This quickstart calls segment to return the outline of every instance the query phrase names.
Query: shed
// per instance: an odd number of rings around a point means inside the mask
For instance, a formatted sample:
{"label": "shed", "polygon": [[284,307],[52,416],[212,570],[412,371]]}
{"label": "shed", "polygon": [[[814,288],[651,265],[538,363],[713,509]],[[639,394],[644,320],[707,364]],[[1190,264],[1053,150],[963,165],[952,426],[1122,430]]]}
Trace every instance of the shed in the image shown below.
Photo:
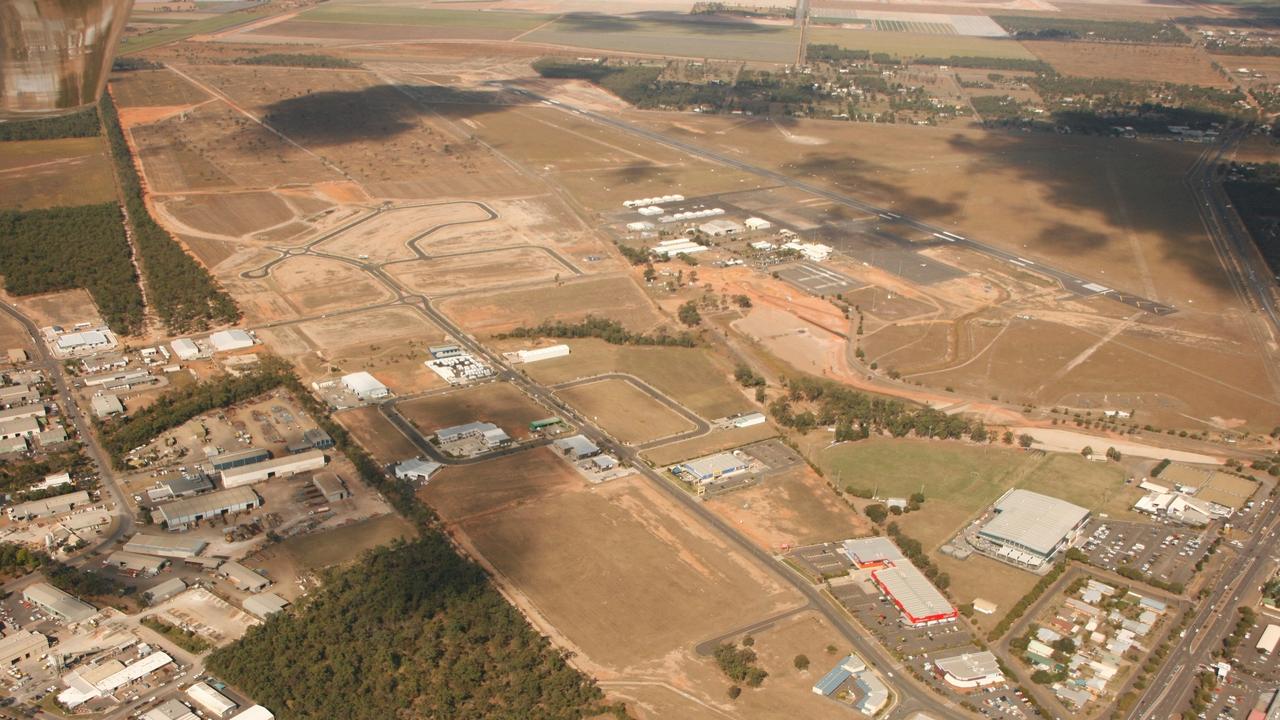
{"label": "shed", "polygon": [[243,609],[261,619],[265,619],[270,616],[281,611],[291,603],[274,593],[264,592],[246,598],[242,603]]}
{"label": "shed", "polygon": [[208,340],[216,352],[225,352],[252,347],[256,341],[247,331],[236,329],[217,331],[210,335]]}
{"label": "shed", "polygon": [[199,348],[194,341],[187,338],[179,338],[170,343],[175,355],[181,360],[188,361],[199,357],[201,353]]}
{"label": "shed", "polygon": [[238,707],[236,703],[220,692],[204,682],[198,682],[187,689],[186,693],[191,699],[211,716],[217,718],[225,718]]}
{"label": "shed", "polygon": [[365,400],[384,398],[389,395],[389,389],[366,370],[346,375],[341,378],[342,384],[359,398]]}
{"label": "shed", "polygon": [[186,583],[180,578],[175,577],[164,581],[145,591],[144,594],[151,604],[157,604],[162,602],[185,591],[187,587]]}
{"label": "shed", "polygon": [[270,581],[258,573],[235,561],[227,561],[218,568],[218,573],[235,583],[239,589],[251,592],[258,592],[270,585]]}

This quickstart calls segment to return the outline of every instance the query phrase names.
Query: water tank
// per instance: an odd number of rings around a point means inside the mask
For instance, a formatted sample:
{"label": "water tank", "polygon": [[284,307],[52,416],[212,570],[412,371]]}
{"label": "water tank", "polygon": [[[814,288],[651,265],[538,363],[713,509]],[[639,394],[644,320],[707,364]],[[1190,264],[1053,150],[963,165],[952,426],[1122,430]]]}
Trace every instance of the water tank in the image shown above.
{"label": "water tank", "polygon": [[132,5],[132,0],[3,0],[0,4],[0,92],[0,119],[8,120],[65,114],[96,103],[105,86],[118,44]]}

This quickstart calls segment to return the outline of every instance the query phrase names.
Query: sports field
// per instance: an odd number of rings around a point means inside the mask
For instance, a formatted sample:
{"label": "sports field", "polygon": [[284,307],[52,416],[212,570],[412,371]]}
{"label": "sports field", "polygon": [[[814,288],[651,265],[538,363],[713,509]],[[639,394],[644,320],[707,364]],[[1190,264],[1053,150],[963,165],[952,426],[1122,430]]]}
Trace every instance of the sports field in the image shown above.
{"label": "sports field", "polygon": [[641,19],[629,17],[584,15],[565,16],[520,38],[522,42],[539,43],[677,57],[689,57],[772,62],[795,62],[800,32],[795,27],[746,23],[699,22],[675,15]]}
{"label": "sports field", "polygon": [[100,203],[116,198],[114,178],[102,137],[23,141],[0,142],[0,209],[21,210]]}
{"label": "sports field", "polygon": [[625,380],[610,379],[590,383],[559,391],[560,396],[586,417],[594,420],[606,431],[624,443],[643,443],[694,429],[690,422]]}

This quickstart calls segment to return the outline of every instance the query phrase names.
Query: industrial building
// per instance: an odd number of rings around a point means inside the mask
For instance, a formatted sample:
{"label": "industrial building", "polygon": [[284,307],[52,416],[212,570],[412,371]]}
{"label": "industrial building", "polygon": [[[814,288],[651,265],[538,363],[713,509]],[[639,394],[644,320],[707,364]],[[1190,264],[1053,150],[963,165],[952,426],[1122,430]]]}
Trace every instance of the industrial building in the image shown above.
{"label": "industrial building", "polygon": [[414,458],[395,465],[394,472],[398,479],[420,482],[425,482],[430,479],[431,475],[443,467],[440,463]]}
{"label": "industrial building", "polygon": [[667,259],[681,255],[691,255],[708,251],[707,247],[687,239],[682,238],[680,239],[666,240],[659,243],[651,249],[652,253],[663,257]]}
{"label": "industrial building", "polygon": [[254,705],[235,716],[231,720],[274,720],[275,715],[261,705]]}
{"label": "industrial building", "polygon": [[1277,643],[1280,642],[1280,625],[1268,624],[1256,644],[1256,650],[1261,653],[1268,655],[1274,653]]}
{"label": "industrial building", "polygon": [[241,603],[244,610],[263,620],[276,613],[280,612],[289,605],[289,602],[275,593],[265,592],[248,597]]}
{"label": "industrial building", "polygon": [[843,697],[856,698],[850,704],[858,711],[869,717],[875,716],[887,705],[890,696],[888,688],[881,681],[856,654],[851,653],[825,675],[811,688],[815,694],[835,699]]}
{"label": "industrial building", "polygon": [[218,574],[232,581],[239,589],[253,593],[259,592],[270,585],[270,581],[258,573],[235,561],[228,561],[221,564],[217,570]]}
{"label": "industrial building", "polygon": [[303,437],[303,441],[309,444],[312,448],[321,450],[332,448],[336,445],[333,439],[326,431],[315,427],[304,432]]}
{"label": "industrial building", "polygon": [[881,536],[865,537],[843,541],[842,548],[843,552],[855,566],[861,569],[869,569],[887,567],[906,560],[897,545],[890,539]]}
{"label": "industrial building", "polygon": [[160,557],[185,559],[198,555],[207,547],[207,542],[198,538],[171,534],[161,535],[152,535],[139,533],[130,539],[125,545],[124,550],[129,552]]}
{"label": "industrial building", "polygon": [[198,716],[185,704],[175,699],[170,699],[149,711],[142,716],[142,720],[200,720]]}
{"label": "industrial building", "polygon": [[428,346],[428,353],[435,359],[441,359],[460,356],[466,353],[459,345],[450,344],[446,345]]}
{"label": "industrial building", "polygon": [[871,571],[871,576],[883,594],[895,604],[901,612],[903,624],[918,627],[952,622],[958,617],[958,611],[913,564],[904,563]]}
{"label": "industrial building", "polygon": [[173,663],[172,657],[163,652],[154,652],[128,665],[114,659],[93,666],[77,668],[63,677],[63,681],[69,687],[57,696],[58,701],[68,708],[73,709],[91,700],[111,694],[120,688],[147,676]]}
{"label": "industrial building", "polygon": [[[78,332],[64,333],[58,336],[56,343],[58,350],[66,352],[91,350],[111,346],[115,344],[109,333],[98,330],[87,330]],[[55,327],[55,331],[60,330]]]}
{"label": "industrial building", "polygon": [[0,455],[8,455],[16,453],[23,453],[29,450],[28,442],[25,436],[4,439],[0,439]]}
{"label": "industrial building", "polygon": [[[1228,518],[1235,513],[1231,508],[1178,492],[1158,491],[1150,492],[1135,503],[1132,509],[1158,517],[1163,517],[1186,525],[1202,527],[1219,518]],[[1147,483],[1143,483],[1149,487],[1160,487]]]}
{"label": "industrial building", "polygon": [[488,447],[499,447],[508,443],[512,440],[504,431],[493,423],[485,422],[474,422],[461,425],[442,428],[436,432],[437,441],[443,445],[473,438],[480,438]]}
{"label": "industrial building", "polygon": [[530,422],[529,427],[529,432],[537,432],[553,428],[557,428],[565,423],[561,417],[554,416],[537,420]]}
{"label": "industrial building", "polygon": [[565,357],[569,355],[571,351],[569,346],[565,344],[558,344],[551,346],[529,350],[523,350],[517,351],[517,356],[522,363],[529,363],[561,357]]}
{"label": "industrial building", "polygon": [[35,418],[44,418],[47,413],[42,403],[32,405],[11,407],[0,411],[0,424],[20,419]]}
{"label": "industrial building", "polygon": [[87,491],[78,491],[44,499],[28,501],[8,507],[8,514],[11,519],[20,520],[35,518],[49,517],[67,512],[90,503],[90,497]]}
{"label": "industrial building", "polygon": [[313,449],[305,452],[265,461],[250,465],[223,470],[221,474],[223,486],[228,489],[265,481],[278,477],[287,477],[298,473],[320,469],[326,464],[326,458],[322,451]]}
{"label": "industrial building", "polygon": [[108,394],[104,395],[96,395],[91,398],[91,408],[96,418],[104,418],[123,413],[124,408],[119,398],[115,395]]}
{"label": "industrial building", "polygon": [[187,589],[186,583],[180,578],[175,577],[164,581],[144,592],[144,595],[150,604],[154,605],[162,602],[183,592]]}
{"label": "industrial building", "polygon": [[689,481],[705,484],[746,471],[750,466],[749,461],[734,453],[724,452],[688,461],[672,467],[672,471]]}
{"label": "industrial building", "polygon": [[316,473],[312,480],[312,484],[321,494],[327,502],[337,502],[351,497],[351,492],[339,476],[330,472]]}
{"label": "industrial building", "polygon": [[368,400],[384,398],[389,395],[389,389],[366,370],[342,376],[341,382],[348,390],[362,400]]}
{"label": "industrial building", "polygon": [[734,418],[732,423],[735,428],[744,428],[764,424],[767,419],[763,413],[757,412],[752,412],[741,415]]}
{"label": "industrial building", "polygon": [[0,667],[9,667],[25,661],[40,657],[46,653],[49,647],[48,638],[44,635],[26,630],[21,630],[0,640]]}
{"label": "industrial building", "polygon": [[186,497],[211,490],[215,487],[211,478],[202,472],[198,471],[193,474],[181,475],[162,479],[158,481],[156,487],[148,490],[149,497],[154,501],[178,497]]}
{"label": "industrial building", "polygon": [[236,329],[213,332],[208,338],[209,344],[213,347],[215,352],[225,352],[248,348],[255,344],[255,340],[247,331]]}
{"label": "industrial building", "polygon": [[128,359],[121,353],[109,353],[82,359],[81,365],[85,373],[100,373],[119,368],[125,368],[128,364]]}
{"label": "industrial building", "polygon": [[594,457],[600,454],[601,450],[598,446],[583,435],[581,434],[555,440],[553,444],[556,449],[567,457],[575,461]]}
{"label": "industrial building", "polygon": [[712,237],[721,237],[740,233],[743,231],[743,227],[737,223],[723,218],[718,218],[705,222],[698,227],[700,231]]}
{"label": "industrial building", "polygon": [[113,552],[107,557],[106,564],[130,572],[150,576],[158,574],[163,567],[168,564],[168,559],[152,555],[145,555],[122,550]]}
{"label": "industrial building", "polygon": [[934,660],[934,665],[947,683],[957,689],[966,690],[984,687],[1004,682],[1005,678],[999,667],[996,657],[989,650],[975,653],[967,653],[951,657]]}
{"label": "industrial building", "polygon": [[205,519],[249,510],[260,506],[261,500],[250,487],[237,487],[178,500],[155,508],[156,518],[171,530],[182,528]]}
{"label": "industrial building", "polygon": [[46,447],[67,441],[68,437],[65,429],[60,425],[53,425],[36,435],[36,438],[42,447]]}
{"label": "industrial building", "polygon": [[39,393],[31,385],[15,385],[8,387],[0,387],[0,406],[7,407],[12,407],[36,402],[40,397]]}
{"label": "industrial building", "polygon": [[758,231],[770,229],[773,226],[771,222],[762,218],[756,217],[748,217],[743,224],[748,230]]}
{"label": "industrial building", "polygon": [[189,361],[199,357],[201,352],[199,348],[194,341],[186,338],[182,338],[171,341],[170,345],[176,355],[180,360]]}
{"label": "industrial building", "polygon": [[192,700],[210,716],[216,718],[227,718],[235,709],[238,705],[226,696],[204,682],[198,682],[187,689],[186,693]]}
{"label": "industrial building", "polygon": [[36,417],[23,417],[15,419],[0,421],[0,440],[12,440],[29,438],[41,432],[41,427]]}
{"label": "industrial building", "polygon": [[97,614],[97,610],[90,605],[45,582],[38,582],[26,587],[23,591],[23,598],[47,613],[57,617],[67,623],[77,623],[92,617]]}
{"label": "industrial building", "polygon": [[269,450],[261,448],[251,448],[244,450],[226,453],[220,453],[209,456],[209,460],[214,470],[221,471],[266,461],[272,458],[272,454]]}
{"label": "industrial building", "polygon": [[1059,499],[1021,489],[1011,489],[993,505],[995,516],[984,524],[978,532],[979,537],[994,544],[998,548],[997,556],[1011,562],[1035,568],[1052,560],[1057,553],[1071,544],[1088,521],[1090,514],[1087,509]]}

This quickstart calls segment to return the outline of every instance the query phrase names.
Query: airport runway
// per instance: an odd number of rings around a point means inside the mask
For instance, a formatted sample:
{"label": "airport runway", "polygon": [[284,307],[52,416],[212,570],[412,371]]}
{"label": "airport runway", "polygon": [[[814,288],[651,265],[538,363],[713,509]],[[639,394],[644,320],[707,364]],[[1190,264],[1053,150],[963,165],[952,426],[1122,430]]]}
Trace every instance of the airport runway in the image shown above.
{"label": "airport runway", "polygon": [[1162,316],[1176,312],[1176,308],[1153,300],[1119,290],[1027,258],[1010,251],[955,233],[925,222],[792,177],[780,172],[761,167],[719,152],[605,115],[568,105],[560,101],[548,99],[524,89],[507,86],[508,90],[636,136],[669,146],[688,154],[758,176],[862,212],[879,216],[883,221],[899,224],[933,235],[941,243],[949,243],[975,251],[1016,267],[1030,268],[1057,281],[1065,290],[1080,297],[1102,296],[1152,314]]}

